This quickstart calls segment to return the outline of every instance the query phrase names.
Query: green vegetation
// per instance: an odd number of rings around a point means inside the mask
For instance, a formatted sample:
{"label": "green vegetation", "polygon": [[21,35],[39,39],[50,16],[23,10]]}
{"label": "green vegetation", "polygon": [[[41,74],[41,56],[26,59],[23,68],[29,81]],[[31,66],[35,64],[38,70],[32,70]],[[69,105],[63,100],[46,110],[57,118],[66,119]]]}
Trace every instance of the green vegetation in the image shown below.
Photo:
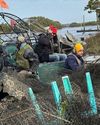
{"label": "green vegetation", "polygon": [[87,52],[91,54],[93,53],[96,54],[100,54],[100,33],[99,33],[94,36],[87,39],[86,38],[87,46]]}
{"label": "green vegetation", "polygon": [[86,22],[83,24],[84,23],[80,23],[74,22],[69,25],[69,27],[78,27],[86,25],[84,26],[88,26],[93,25],[91,26],[96,25],[97,25],[97,22],[96,21],[92,21],[90,22]]}
{"label": "green vegetation", "polygon": [[[50,19],[43,17],[39,16],[37,17],[32,17],[28,18],[27,24],[28,23],[30,23],[30,28],[33,30],[42,32],[46,31],[44,29],[44,27],[48,27],[51,23],[52,24],[59,29],[61,28],[70,27],[79,27],[85,25],[86,26],[93,25],[97,25],[97,22],[95,21],[87,22],[83,23],[85,24],[81,23],[74,22],[70,24],[61,24],[60,22],[56,21],[54,21]],[[6,24],[1,24],[0,27],[0,31],[1,33],[3,28],[4,32],[11,32],[12,31],[10,27]]]}
{"label": "green vegetation", "polygon": [[87,22],[86,21],[85,26],[93,25],[97,25],[97,21],[92,21],[91,22]]}
{"label": "green vegetation", "polygon": [[29,18],[29,19],[32,25],[33,24],[34,25],[36,23],[42,25],[44,27],[46,27],[50,25],[51,24],[52,24],[56,27],[58,28],[62,28],[62,24],[60,22],[56,21],[54,21],[50,19],[40,16],[36,17],[33,17]]}
{"label": "green vegetation", "polygon": [[90,10],[87,12],[91,12],[91,11],[96,9],[96,7],[98,4],[99,2],[100,4],[100,0],[89,0],[88,3],[88,4],[85,8],[85,10]]}
{"label": "green vegetation", "polygon": [[80,23],[74,22],[70,24],[69,27],[78,27],[83,25]]}
{"label": "green vegetation", "polygon": [[[40,31],[44,32],[44,27],[48,27],[51,23],[52,24],[59,29],[64,27],[64,25],[63,25],[59,22],[58,21],[54,21],[50,19],[43,17],[40,16],[36,17],[32,17],[28,18],[27,24],[28,23],[30,23],[30,27],[31,29],[36,31]],[[2,32],[2,31],[6,33],[7,32],[11,32],[11,28],[6,24],[1,24],[0,27],[0,32]]]}

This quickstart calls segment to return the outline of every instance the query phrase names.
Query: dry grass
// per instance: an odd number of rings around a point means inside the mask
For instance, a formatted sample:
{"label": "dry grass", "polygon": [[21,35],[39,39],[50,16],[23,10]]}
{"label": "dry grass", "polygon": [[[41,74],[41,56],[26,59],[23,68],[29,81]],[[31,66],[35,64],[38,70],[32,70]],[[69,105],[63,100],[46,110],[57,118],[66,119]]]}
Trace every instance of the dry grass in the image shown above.
{"label": "dry grass", "polygon": [[99,33],[94,36],[87,39],[86,38],[87,46],[87,52],[90,54],[100,54],[100,33]]}

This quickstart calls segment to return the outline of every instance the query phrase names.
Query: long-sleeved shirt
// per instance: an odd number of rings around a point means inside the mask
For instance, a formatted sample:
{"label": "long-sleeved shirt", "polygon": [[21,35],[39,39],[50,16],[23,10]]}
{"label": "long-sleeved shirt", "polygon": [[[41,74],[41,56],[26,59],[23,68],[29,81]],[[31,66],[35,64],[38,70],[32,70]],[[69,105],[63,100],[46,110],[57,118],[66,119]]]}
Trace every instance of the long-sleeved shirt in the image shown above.
{"label": "long-sleeved shirt", "polygon": [[80,70],[83,65],[84,65],[84,61],[82,57],[75,54],[76,53],[72,53],[68,55],[66,61],[65,59],[65,64],[66,68],[71,70],[74,71]]}

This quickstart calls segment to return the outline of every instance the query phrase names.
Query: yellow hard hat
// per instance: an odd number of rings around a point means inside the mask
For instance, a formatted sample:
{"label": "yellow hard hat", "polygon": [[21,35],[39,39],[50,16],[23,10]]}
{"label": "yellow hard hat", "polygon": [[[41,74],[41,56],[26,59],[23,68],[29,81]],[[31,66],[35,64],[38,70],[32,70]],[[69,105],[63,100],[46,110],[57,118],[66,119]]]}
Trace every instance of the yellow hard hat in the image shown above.
{"label": "yellow hard hat", "polygon": [[84,48],[82,44],[80,43],[76,43],[74,47],[74,51],[77,52],[81,51],[79,50],[84,50]]}

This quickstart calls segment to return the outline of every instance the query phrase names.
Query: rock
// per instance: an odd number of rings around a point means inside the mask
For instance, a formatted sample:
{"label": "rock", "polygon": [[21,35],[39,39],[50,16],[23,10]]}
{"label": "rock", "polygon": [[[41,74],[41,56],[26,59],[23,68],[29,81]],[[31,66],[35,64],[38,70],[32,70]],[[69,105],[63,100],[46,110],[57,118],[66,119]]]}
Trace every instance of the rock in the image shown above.
{"label": "rock", "polygon": [[20,100],[24,97],[26,97],[28,100],[27,89],[28,91],[28,86],[19,81],[14,77],[12,77],[5,73],[3,73],[1,80],[0,78],[0,83],[4,84],[3,85],[3,92],[7,92],[10,96],[14,96],[16,98]]}
{"label": "rock", "polygon": [[25,70],[20,71],[17,75],[18,79],[23,80],[27,78],[28,77],[32,76],[32,73]]}
{"label": "rock", "polygon": [[29,99],[28,98],[28,94],[27,94],[29,86],[30,87],[31,87],[34,93],[38,93],[42,92],[46,90],[46,87],[41,84],[41,83],[35,74],[33,74],[30,72],[24,70],[19,72],[13,71],[14,70],[9,70],[5,73],[2,73],[0,76],[1,77],[0,80],[0,86],[1,90],[3,89],[4,94],[5,92],[9,94],[9,95],[14,97],[20,100],[23,98]]}
{"label": "rock", "polygon": [[22,71],[17,74],[18,80],[22,82],[26,85],[32,88],[32,89],[34,93],[38,93],[46,90],[46,86],[43,86],[43,85],[38,78],[36,74],[33,74],[30,72],[24,70]]}

